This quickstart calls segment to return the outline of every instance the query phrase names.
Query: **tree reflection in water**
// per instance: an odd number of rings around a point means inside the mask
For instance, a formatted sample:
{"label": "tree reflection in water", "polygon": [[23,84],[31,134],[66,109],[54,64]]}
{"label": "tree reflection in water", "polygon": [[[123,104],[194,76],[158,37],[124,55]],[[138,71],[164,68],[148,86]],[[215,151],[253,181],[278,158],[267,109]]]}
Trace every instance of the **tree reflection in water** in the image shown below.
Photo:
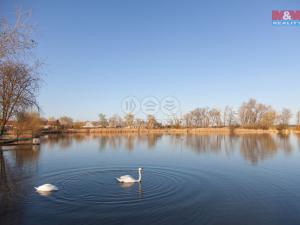
{"label": "tree reflection in water", "polygon": [[300,134],[298,133],[295,135],[298,141],[298,147],[300,151]]}
{"label": "tree reflection in water", "polygon": [[116,150],[117,149],[125,149],[129,151],[133,151],[136,145],[139,144],[146,144],[148,149],[150,149],[155,148],[157,141],[163,136],[161,135],[150,134],[148,135],[138,135],[134,134],[120,135],[107,134],[105,135],[97,135],[96,138],[98,138],[99,142],[99,149],[101,150],[112,149]]}
{"label": "tree reflection in water", "polygon": [[227,149],[227,151],[231,149],[233,143],[229,141],[230,136],[220,135],[187,135],[186,137],[185,146],[198,153],[210,152],[219,153],[224,149]]}
{"label": "tree reflection in water", "polygon": [[32,174],[36,170],[38,158],[40,153],[39,146],[33,146],[19,146],[8,149],[10,150],[5,150],[3,146],[0,152],[0,224],[22,224],[22,216],[24,212],[21,202],[22,202],[22,198],[26,196],[25,186],[30,185],[25,183],[28,179],[24,179]]}
{"label": "tree reflection in water", "polygon": [[[52,135],[44,139],[44,144],[48,144],[51,148],[56,145],[63,149],[69,148],[74,143],[78,144],[90,140],[92,141],[97,140],[101,151],[108,150],[114,150],[125,149],[132,152],[136,147],[136,145],[143,145],[150,149],[155,149],[158,142],[165,136],[164,140],[167,140],[169,145],[174,146],[172,149],[190,150],[198,154],[205,153],[211,153],[218,154],[222,153],[228,155],[233,154],[236,150],[249,162],[254,165],[273,156],[277,153],[282,151],[286,154],[290,154],[293,150],[291,143],[291,135],[258,134],[230,135],[191,135],[179,134],[173,135],[151,134],[81,134],[69,134],[65,135]],[[295,135],[297,137],[300,147],[300,135]]]}
{"label": "tree reflection in water", "polygon": [[[204,153],[224,153],[227,155],[232,154],[234,151],[239,150],[242,156],[253,165],[257,164],[259,162],[274,156],[279,150],[289,154],[292,150],[292,147],[289,136],[264,134],[234,135],[186,135],[178,134],[176,135],[168,135],[168,140],[170,145],[174,146],[174,149],[178,148],[191,150],[199,154]],[[129,135],[114,135],[98,136],[100,149],[108,149],[113,147],[113,149],[120,148],[124,148],[128,150],[133,150],[136,143],[145,144],[150,149],[155,149],[157,142],[161,139],[163,135],[150,134],[148,135],[136,135],[133,134]]]}
{"label": "tree reflection in water", "polygon": [[286,154],[290,154],[293,150],[290,140],[290,136],[292,135],[279,134],[278,137],[278,141],[277,146],[278,144],[279,148],[283,150]]}
{"label": "tree reflection in water", "polygon": [[247,160],[253,164],[257,164],[259,161],[264,160],[276,154],[278,147],[272,136],[268,134],[252,134],[248,135],[243,135],[241,136],[240,149],[241,155]]}

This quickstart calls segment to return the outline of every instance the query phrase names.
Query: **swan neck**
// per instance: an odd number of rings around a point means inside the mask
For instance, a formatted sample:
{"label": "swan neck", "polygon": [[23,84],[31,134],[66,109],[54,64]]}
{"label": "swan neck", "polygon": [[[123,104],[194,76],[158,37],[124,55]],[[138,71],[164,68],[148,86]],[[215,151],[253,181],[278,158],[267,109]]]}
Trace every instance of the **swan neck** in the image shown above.
{"label": "swan neck", "polygon": [[140,182],[142,177],[141,172],[139,169],[139,175],[138,182]]}

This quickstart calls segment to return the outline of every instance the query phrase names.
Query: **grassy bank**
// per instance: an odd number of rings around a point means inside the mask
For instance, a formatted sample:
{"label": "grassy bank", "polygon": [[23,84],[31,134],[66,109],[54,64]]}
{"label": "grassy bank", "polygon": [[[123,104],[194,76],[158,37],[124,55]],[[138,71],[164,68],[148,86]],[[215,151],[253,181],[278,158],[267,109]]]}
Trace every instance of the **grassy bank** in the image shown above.
{"label": "grassy bank", "polygon": [[257,129],[231,128],[225,127],[223,128],[177,128],[179,129],[171,128],[148,129],[142,128],[141,129],[135,128],[101,128],[79,129],[70,129],[63,131],[66,133],[82,133],[117,134],[126,134],[131,133],[148,134],[146,133],[155,134],[238,134],[271,134],[282,133],[287,134],[294,131],[292,130],[283,130],[281,131],[274,129],[265,130],[261,129]]}

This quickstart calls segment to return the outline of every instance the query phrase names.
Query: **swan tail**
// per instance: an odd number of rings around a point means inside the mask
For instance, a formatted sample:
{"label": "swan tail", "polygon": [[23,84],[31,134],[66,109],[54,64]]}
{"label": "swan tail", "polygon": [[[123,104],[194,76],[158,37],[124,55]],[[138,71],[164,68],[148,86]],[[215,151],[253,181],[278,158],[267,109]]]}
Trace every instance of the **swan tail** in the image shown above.
{"label": "swan tail", "polygon": [[121,182],[121,179],[117,177],[114,178],[119,182]]}

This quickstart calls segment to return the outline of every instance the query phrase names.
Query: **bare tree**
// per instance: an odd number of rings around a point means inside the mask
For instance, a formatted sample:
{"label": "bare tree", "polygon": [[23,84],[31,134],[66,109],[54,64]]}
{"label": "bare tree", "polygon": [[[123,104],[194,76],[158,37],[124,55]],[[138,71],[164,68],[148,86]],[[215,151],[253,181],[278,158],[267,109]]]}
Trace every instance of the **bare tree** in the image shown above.
{"label": "bare tree", "polygon": [[257,103],[255,99],[251,99],[247,102],[243,103],[239,110],[239,114],[241,126],[248,128],[252,128],[255,126],[256,120],[256,107]]}
{"label": "bare tree", "polygon": [[231,127],[237,124],[236,112],[234,111],[233,107],[227,106],[226,106],[224,110],[223,117],[223,125],[226,126]]}
{"label": "bare tree", "polygon": [[116,114],[111,117],[109,119],[108,124],[109,122],[109,127],[114,127],[114,128],[123,126],[123,121],[121,117]]}
{"label": "bare tree", "polygon": [[108,122],[106,118],[105,114],[101,113],[99,115],[99,123],[101,127],[107,127],[108,126]]}
{"label": "bare tree", "polygon": [[198,111],[198,113],[200,121],[200,126],[205,128],[209,127],[210,123],[209,116],[209,108],[199,108]]}
{"label": "bare tree", "polygon": [[145,128],[146,127],[146,123],[143,119],[137,118],[134,123],[134,125],[138,128]]}
{"label": "bare tree", "polygon": [[280,129],[284,129],[288,128],[289,122],[292,116],[292,114],[290,110],[286,108],[283,108],[281,112],[278,116],[278,121],[279,127]]}
{"label": "bare tree", "polygon": [[193,127],[193,118],[191,113],[188,113],[184,115],[183,118],[185,126],[185,127],[189,128]]}
{"label": "bare tree", "polygon": [[125,115],[124,120],[125,123],[127,127],[132,128],[134,124],[134,115],[130,113],[129,113]]}
{"label": "bare tree", "polygon": [[85,122],[81,121],[77,121],[73,122],[73,128],[78,129],[82,128],[85,124]]}
{"label": "bare tree", "polygon": [[42,126],[42,120],[38,112],[21,112],[17,114],[16,119],[17,119],[16,122],[17,134],[18,136],[23,134],[29,131],[30,132],[32,136],[37,136]]}
{"label": "bare tree", "polygon": [[172,120],[173,122],[173,127],[178,128],[182,127],[182,119],[180,117],[174,116]]}
{"label": "bare tree", "polygon": [[10,25],[8,21],[3,18],[0,21],[0,136],[2,136],[7,122],[21,112],[23,112],[31,108],[35,108],[39,109],[36,98],[39,88],[41,79],[38,70],[40,63],[36,62],[32,58],[25,63],[26,56],[33,56],[31,53],[36,44],[32,39],[32,28],[28,21],[31,13],[25,12],[17,11],[16,19],[14,24]]}
{"label": "bare tree", "polygon": [[36,42],[31,38],[33,32],[32,25],[28,22],[31,16],[31,12],[25,12],[18,9],[16,13],[16,18],[14,24],[12,25],[4,18],[0,18],[0,62],[4,61],[8,59],[11,60],[19,57],[19,54],[26,54],[30,53],[32,49],[36,46]]}
{"label": "bare tree", "polygon": [[208,127],[209,125],[209,113],[208,115],[209,109],[207,108],[197,108],[190,112],[190,115],[191,113],[193,127]]}
{"label": "bare tree", "polygon": [[264,129],[268,129],[272,127],[273,126],[274,126],[276,119],[277,115],[275,111],[271,111],[264,113],[261,118],[259,124],[260,122],[260,127]]}
{"label": "bare tree", "polygon": [[63,116],[59,118],[59,122],[62,127],[65,128],[71,128],[73,127],[73,123],[74,123],[72,118],[67,116]]}
{"label": "bare tree", "polygon": [[156,128],[158,124],[156,120],[155,116],[151,115],[148,115],[147,118],[147,128],[151,128],[150,129]]}
{"label": "bare tree", "polygon": [[221,115],[221,111],[219,109],[213,108],[208,111],[209,121],[209,125],[213,127],[220,127],[222,123]]}
{"label": "bare tree", "polygon": [[27,66],[27,65],[20,63],[16,63],[8,61],[0,64],[0,114],[1,112],[0,118],[1,122],[0,127],[0,136],[2,136],[6,125],[8,121],[19,113],[33,107],[39,109],[36,97],[39,89],[40,79],[39,75],[35,73],[34,69]]}
{"label": "bare tree", "polygon": [[167,126],[169,127],[176,128],[180,128],[182,125],[182,119],[179,117],[175,115],[173,115],[167,122]]}
{"label": "bare tree", "polygon": [[[274,111],[271,106],[259,103],[254,99],[251,99],[247,102],[243,103],[239,110],[239,114],[241,126],[245,127],[246,128],[263,128],[262,122],[265,126],[265,123],[268,116],[268,122],[272,122],[271,117],[269,116],[273,115]],[[272,124],[267,125],[270,126],[274,124]],[[270,128],[268,127],[263,127],[266,128]]]}

